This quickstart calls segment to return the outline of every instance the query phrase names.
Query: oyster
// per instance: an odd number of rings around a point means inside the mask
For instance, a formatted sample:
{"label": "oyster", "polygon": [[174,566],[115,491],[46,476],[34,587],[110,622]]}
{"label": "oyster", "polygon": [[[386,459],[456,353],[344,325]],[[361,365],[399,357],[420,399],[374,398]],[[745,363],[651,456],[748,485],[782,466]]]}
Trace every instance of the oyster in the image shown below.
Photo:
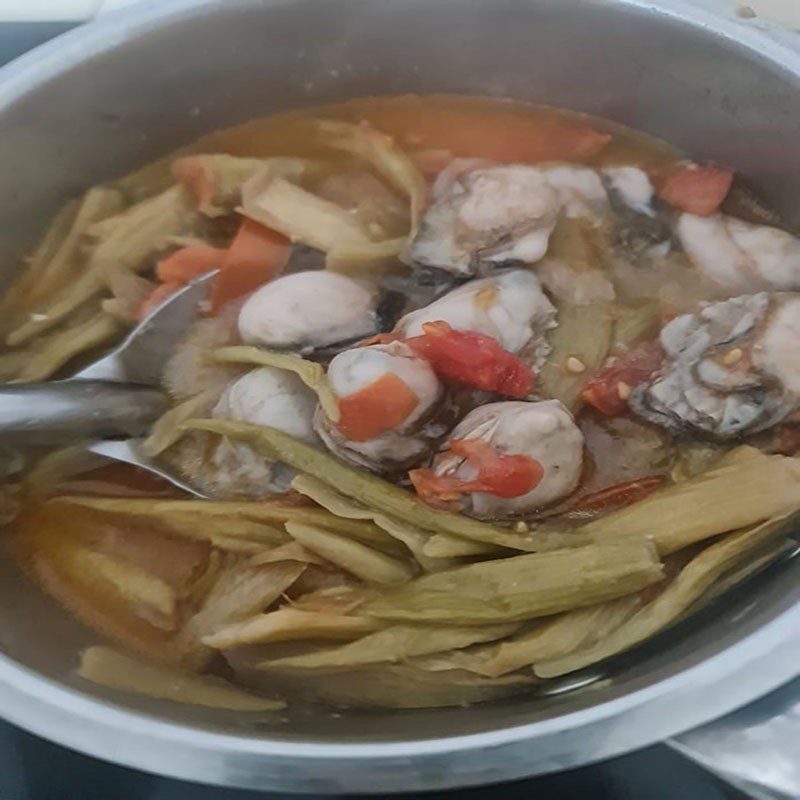
{"label": "oyster", "polygon": [[[319,441],[314,431],[312,421],[317,402],[316,395],[301,382],[293,373],[269,367],[263,367],[248,372],[230,384],[220,398],[212,413],[212,417],[251,423],[275,428],[313,445]],[[288,491],[294,471],[280,463],[267,461],[247,445],[222,439],[213,450],[201,473],[202,484],[211,490],[213,495],[243,495],[259,497]]]}
{"label": "oyster", "polygon": [[555,190],[560,208],[568,218],[586,217],[591,218],[602,218],[608,211],[608,196],[600,176],[594,169],[570,164],[555,164],[540,168],[547,183]]}
{"label": "oyster", "polygon": [[662,373],[635,389],[630,400],[631,408],[645,418],[675,432],[702,434],[717,439],[727,439],[764,430],[778,423],[797,408],[800,397],[800,295],[761,292],[707,305],[695,313],[679,316],[663,328],[660,339],[666,355]]}
{"label": "oyster", "polygon": [[[338,354],[329,364],[328,377],[332,390],[339,400],[342,417],[337,423],[332,420],[318,407],[314,420],[315,429],[330,450],[346,460],[376,472],[392,472],[412,466],[426,457],[446,432],[447,423],[436,419],[444,405],[444,391],[438,379],[427,362],[416,356],[408,346],[399,341],[351,349]],[[355,418],[348,420],[348,402],[359,396],[365,400],[359,407],[353,406]],[[383,396],[372,390],[391,378],[388,393]],[[400,409],[395,403],[399,394],[411,400],[406,407]]]}
{"label": "oyster", "polygon": [[[461,499],[461,509],[464,513],[483,518],[512,518],[548,505],[572,493],[580,480],[583,464],[584,437],[568,410],[557,399],[538,402],[509,401],[484,405],[469,413],[450,433],[450,441],[479,440],[490,445],[497,456],[522,456],[533,459],[541,465],[541,478],[531,490],[517,496],[503,497],[487,492],[477,491],[464,494]],[[477,478],[480,472],[474,463],[446,447],[434,459],[433,472],[436,477],[454,478],[469,482]]]}
{"label": "oyster", "polygon": [[656,213],[653,207],[655,191],[648,175],[641,168],[630,166],[616,166],[604,168],[602,174],[604,182],[613,205],[627,208],[643,216],[654,217]]}
{"label": "oyster", "polygon": [[671,216],[656,198],[655,190],[647,173],[640,168],[632,166],[605,167],[601,172],[611,208],[615,219],[616,239],[626,249],[635,255],[664,256],[672,249]]}
{"label": "oyster", "polygon": [[252,294],[241,309],[238,321],[239,334],[246,343],[260,345],[274,349],[284,349],[304,353],[346,342],[351,342],[378,332],[382,326],[380,311],[380,293],[373,287],[340,274],[324,271],[315,271],[291,274],[268,283]]}
{"label": "oyster", "polygon": [[548,351],[545,335],[547,331],[556,326],[556,310],[542,290],[538,278],[530,272],[523,270],[509,270],[489,278],[473,280],[453,290],[428,305],[402,317],[395,328],[396,332],[405,338],[423,335],[423,324],[443,320],[456,330],[473,332],[496,338],[503,348],[513,353],[525,352],[535,366],[540,366]]}
{"label": "oyster", "polygon": [[555,224],[560,208],[559,195],[539,168],[521,165],[508,165],[478,169],[462,174],[454,180],[436,181],[431,202],[422,219],[420,230],[409,249],[409,258],[417,269],[436,270],[461,278],[487,273],[498,266],[536,262],[546,253],[550,234]]}
{"label": "oyster", "polygon": [[729,293],[734,294],[764,290],[785,291],[800,291],[800,239],[778,228],[755,224],[722,214],[706,217],[681,214],[676,223],[676,235],[692,263],[709,281]]}
{"label": "oyster", "polygon": [[591,168],[563,163],[555,163],[539,167],[516,164],[509,165],[448,168],[439,176],[433,188],[431,201],[418,234],[409,248],[409,259],[421,274],[437,273],[463,278],[486,274],[499,267],[537,262],[547,253],[550,235],[560,215],[570,219],[587,218],[596,223],[608,221],[611,210],[617,213],[628,227],[644,228],[651,241],[669,239],[669,231],[653,208],[653,188],[646,173],[637,167],[628,166],[608,168],[600,172]]}

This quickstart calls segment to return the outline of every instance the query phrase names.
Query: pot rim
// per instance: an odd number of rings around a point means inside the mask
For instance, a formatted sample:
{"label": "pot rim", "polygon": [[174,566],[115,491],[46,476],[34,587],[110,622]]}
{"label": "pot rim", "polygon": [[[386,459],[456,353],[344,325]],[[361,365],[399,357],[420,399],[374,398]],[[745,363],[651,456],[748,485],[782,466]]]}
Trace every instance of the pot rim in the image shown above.
{"label": "pot rim", "polygon": [[[0,653],[0,708],[8,721],[60,744],[129,766],[189,780],[245,787],[291,791],[357,791],[434,789],[528,776],[600,760],[643,747],[733,711],[794,678],[800,658],[800,605],[779,612],[769,623],[707,659],[626,695],[544,720],[458,736],[390,742],[340,744],[218,733],[163,719],[97,699],[40,674]],[[54,77],[155,28],[220,9],[218,0],[145,0],[136,6],[115,12],[59,36],[0,69],[0,112]],[[765,24],[747,26],[721,11],[729,6],[720,0],[598,0],[602,4],[619,5],[665,17],[725,39],[800,82],[800,50],[791,38]],[[285,5],[295,0],[258,0],[260,6]],[[574,754],[578,740],[588,743],[579,760]],[[471,759],[465,754],[481,749],[481,759]]]}

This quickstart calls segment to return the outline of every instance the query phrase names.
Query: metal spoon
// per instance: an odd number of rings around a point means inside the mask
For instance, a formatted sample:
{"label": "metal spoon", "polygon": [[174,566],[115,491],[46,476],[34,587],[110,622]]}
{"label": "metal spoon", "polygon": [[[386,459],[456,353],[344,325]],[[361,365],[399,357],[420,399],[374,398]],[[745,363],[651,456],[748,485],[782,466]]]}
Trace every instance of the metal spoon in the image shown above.
{"label": "metal spoon", "polygon": [[[7,443],[17,445],[62,443],[71,440],[99,440],[88,445],[88,449],[101,455],[131,464],[158,475],[184,490],[202,496],[197,490],[139,452],[137,436],[143,435],[168,406],[168,398],[158,387],[164,363],[196,317],[198,306],[207,296],[215,271],[198,279],[172,295],[135,328],[115,350],[65,380],[28,384],[12,384],[0,387],[0,437]],[[125,437],[124,441],[101,441],[114,437]]]}

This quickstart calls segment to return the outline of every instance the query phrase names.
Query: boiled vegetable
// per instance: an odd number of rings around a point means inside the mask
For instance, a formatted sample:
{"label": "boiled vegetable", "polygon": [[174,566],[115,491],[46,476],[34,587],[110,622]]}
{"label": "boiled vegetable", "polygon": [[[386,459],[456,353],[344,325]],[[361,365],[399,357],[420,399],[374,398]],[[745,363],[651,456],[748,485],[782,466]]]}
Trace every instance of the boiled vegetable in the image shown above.
{"label": "boiled vegetable", "polygon": [[223,649],[251,644],[261,644],[305,639],[314,640],[352,640],[370,634],[381,627],[381,623],[374,619],[343,614],[306,611],[293,608],[283,608],[276,611],[250,618],[238,623],[224,627],[203,639],[204,644],[217,649]]}
{"label": "boiled vegetable", "polygon": [[323,199],[285,179],[278,177],[265,182],[258,192],[246,192],[243,201],[242,212],[245,216],[282,234],[293,242],[298,242],[326,252],[342,248],[356,248],[373,244],[367,233],[352,213],[334,203]]}
{"label": "boiled vegetable", "polygon": [[481,665],[482,675],[499,676],[542,661],[558,658],[602,640],[626,621],[641,607],[642,601],[634,594],[596,605],[580,608],[543,622],[532,631],[517,636],[496,646]]}
{"label": "boiled vegetable", "polygon": [[676,620],[722,576],[729,570],[747,561],[750,556],[766,544],[786,536],[797,522],[795,515],[785,515],[765,522],[750,530],[731,535],[709,547],[690,561],[662,593],[621,626],[594,645],[558,659],[541,661],[534,666],[536,676],[547,678],[571,672],[625,650],[653,635]]}
{"label": "boiled vegetable", "polygon": [[362,610],[363,614],[390,620],[470,625],[507,621],[521,621],[598,603],[638,591],[661,579],[663,572],[654,548],[647,541],[632,541],[601,545],[591,545],[577,549],[525,555],[474,564],[420,577],[405,586],[367,603]]}
{"label": "boiled vegetable", "polygon": [[503,698],[520,693],[533,683],[533,679],[515,675],[492,679],[453,669],[437,673],[433,673],[415,666],[415,659],[406,664],[385,664],[369,665],[345,671],[311,670],[262,670],[234,661],[237,677],[245,684],[273,693],[277,690],[313,702],[324,702],[338,707],[411,709],[457,706]]}
{"label": "boiled vegetable", "polygon": [[413,576],[413,570],[404,562],[330,531],[296,522],[286,522],[286,529],[289,534],[302,544],[332,563],[368,582],[390,585],[405,582]]}
{"label": "boiled vegetable", "polygon": [[[562,305],[558,312],[558,325],[549,335],[551,351],[539,375],[539,392],[544,397],[558,399],[573,412],[581,405],[581,394],[593,371],[600,368],[608,355],[613,328],[612,307],[606,303],[593,303],[586,305]],[[577,372],[569,368],[573,364],[579,364],[581,369]]]}
{"label": "boiled vegetable", "polygon": [[88,300],[98,295],[107,285],[111,274],[118,270],[143,271],[150,263],[149,258],[166,244],[170,237],[191,232],[196,221],[181,187],[172,187],[161,194],[143,201],[95,225],[88,233],[98,239],[79,275],[49,301],[33,308],[34,314],[25,322],[7,335],[6,342],[12,346],[18,346],[53,328]]}
{"label": "boiled vegetable", "polygon": [[320,120],[317,125],[321,139],[326,145],[341,150],[366,161],[391,185],[410,199],[412,224],[409,236],[413,237],[416,233],[427,198],[427,186],[424,178],[410,157],[395,144],[391,137],[387,136],[366,123],[355,125],[336,120]]}
{"label": "boiled vegetable", "polygon": [[[519,550],[535,551],[552,547],[554,540],[547,535],[540,537],[536,534],[515,534],[508,530],[429,507],[408,492],[381,479],[345,464],[332,456],[274,429],[222,420],[195,420],[186,424],[187,428],[209,431],[248,443],[265,457],[279,460],[336,488],[339,492],[359,501],[368,507],[379,509],[392,516],[428,531],[453,534],[460,537]],[[567,546],[585,543],[586,538],[556,535],[555,539]]]}
{"label": "boiled vegetable", "polygon": [[317,163],[306,159],[281,157],[262,159],[237,157],[224,154],[199,154],[178,158],[173,162],[172,169],[175,178],[190,192],[200,212],[208,216],[215,217],[231,213],[242,200],[243,188],[250,179],[265,173],[271,176],[280,176],[296,180],[316,172],[320,168]]}
{"label": "boiled vegetable", "polygon": [[25,365],[19,369],[16,381],[35,382],[49,377],[77,356],[107,343],[118,335],[121,330],[119,322],[105,311],[101,311],[84,322],[67,326],[55,332],[52,336],[47,338],[41,348],[28,355]]}
{"label": "boiled vegetable", "polygon": [[800,507],[800,462],[790,457],[766,455],[751,447],[741,446],[721,460],[717,466],[693,478],[658,491],[637,503],[584,525],[580,530],[600,542],[631,537],[649,537],[662,555],[674,552],[686,546],[726,532],[750,526]]}
{"label": "boiled vegetable", "polygon": [[199,414],[208,413],[217,399],[217,391],[208,389],[199,394],[174,406],[170,409],[155,422],[148,435],[141,445],[142,452],[150,458],[155,458],[176,443],[186,433],[180,428],[183,423]]}
{"label": "boiled vegetable", "polygon": [[[322,481],[307,475],[297,475],[292,481],[292,488],[311,499],[335,515],[350,519],[372,520],[382,530],[408,548],[422,568],[428,571],[434,571],[454,565],[453,559],[446,557],[440,558],[426,552],[426,548],[432,537],[429,533],[406,522],[399,521],[377,511],[368,508],[355,501],[340,494]],[[493,554],[498,552],[497,548],[480,543],[475,543],[447,535],[442,535],[443,539],[452,543],[463,543],[473,547],[471,554]]]}
{"label": "boiled vegetable", "polygon": [[86,649],[82,654],[78,675],[85,680],[110,688],[184,704],[205,706],[211,708],[250,712],[278,710],[286,706],[284,702],[256,696],[240,689],[219,678],[199,675],[179,670],[156,666],[136,659],[107,647],[96,646]]}
{"label": "boiled vegetable", "polygon": [[212,650],[202,643],[204,638],[227,626],[244,620],[263,611],[282,596],[304,572],[307,565],[288,561],[256,567],[233,560],[220,574],[208,592],[201,607],[186,623],[180,633],[179,640],[184,650],[183,665],[198,668],[204,666],[212,656]]}
{"label": "boiled vegetable", "polygon": [[264,669],[325,669],[354,667],[374,663],[404,661],[411,658],[452,649],[458,649],[472,645],[502,638],[514,632],[519,625],[505,624],[468,627],[412,625],[396,625],[369,635],[354,642],[331,649],[323,649],[309,654],[261,662],[260,667]]}

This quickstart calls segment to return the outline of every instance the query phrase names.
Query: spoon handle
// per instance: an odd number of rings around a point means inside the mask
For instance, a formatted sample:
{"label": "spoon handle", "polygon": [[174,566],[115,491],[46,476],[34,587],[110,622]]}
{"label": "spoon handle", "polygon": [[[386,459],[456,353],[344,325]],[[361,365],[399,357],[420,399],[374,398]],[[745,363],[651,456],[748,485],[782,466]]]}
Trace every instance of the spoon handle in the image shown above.
{"label": "spoon handle", "polygon": [[167,400],[164,394],[154,388],[142,385],[113,383],[108,381],[74,379],[56,382],[0,385],[0,437],[34,443],[50,443],[74,440],[141,435],[167,407]]}

